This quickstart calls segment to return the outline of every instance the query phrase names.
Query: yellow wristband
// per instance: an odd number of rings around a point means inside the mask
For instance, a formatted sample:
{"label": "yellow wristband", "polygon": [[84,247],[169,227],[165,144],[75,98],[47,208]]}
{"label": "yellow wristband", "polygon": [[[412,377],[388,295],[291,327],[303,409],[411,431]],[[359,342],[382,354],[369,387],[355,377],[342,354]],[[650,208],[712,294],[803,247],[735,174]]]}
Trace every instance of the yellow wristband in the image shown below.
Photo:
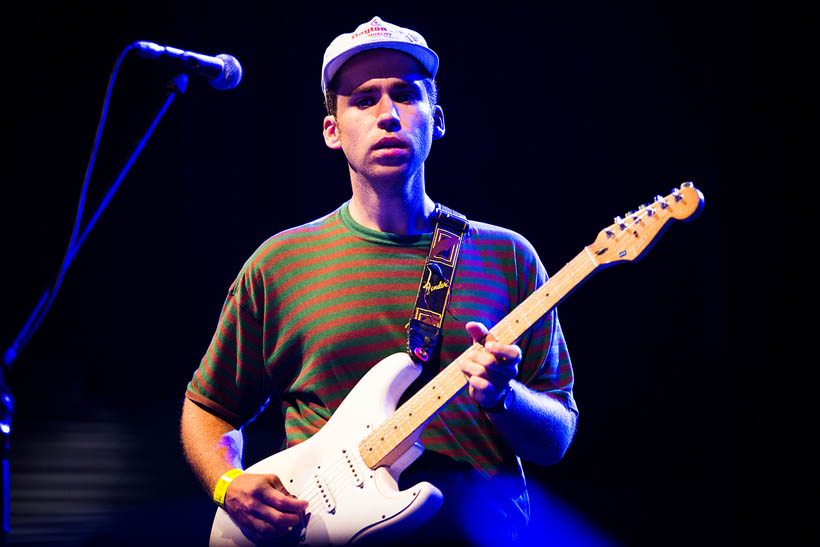
{"label": "yellow wristband", "polygon": [[219,506],[224,508],[224,502],[227,489],[230,483],[238,476],[245,472],[237,467],[226,472],[218,481],[214,490],[213,498]]}

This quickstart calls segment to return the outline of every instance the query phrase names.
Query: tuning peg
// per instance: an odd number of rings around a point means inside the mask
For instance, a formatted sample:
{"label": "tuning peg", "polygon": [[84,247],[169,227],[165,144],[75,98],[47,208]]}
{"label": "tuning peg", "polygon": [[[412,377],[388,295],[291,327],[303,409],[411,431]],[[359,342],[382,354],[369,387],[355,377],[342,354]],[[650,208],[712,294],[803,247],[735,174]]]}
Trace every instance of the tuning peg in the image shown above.
{"label": "tuning peg", "polygon": [[687,182],[683,182],[680,187],[681,189],[690,188],[694,186],[692,181],[685,181]]}
{"label": "tuning peg", "polygon": [[623,218],[619,216],[615,216],[617,217],[614,217],[614,223],[618,225],[622,231],[623,230],[626,229],[626,226],[624,222],[623,223]]}
{"label": "tuning peg", "polygon": [[657,195],[654,199],[656,203],[659,203],[662,209],[666,209],[668,206],[663,197],[659,195]]}
{"label": "tuning peg", "polygon": [[681,194],[679,189],[673,189],[671,193],[675,201],[678,202],[682,200],[683,198]]}
{"label": "tuning peg", "polygon": [[642,204],[639,208],[640,213],[645,211],[648,216],[651,217],[655,214],[655,211],[648,205],[650,204]]}

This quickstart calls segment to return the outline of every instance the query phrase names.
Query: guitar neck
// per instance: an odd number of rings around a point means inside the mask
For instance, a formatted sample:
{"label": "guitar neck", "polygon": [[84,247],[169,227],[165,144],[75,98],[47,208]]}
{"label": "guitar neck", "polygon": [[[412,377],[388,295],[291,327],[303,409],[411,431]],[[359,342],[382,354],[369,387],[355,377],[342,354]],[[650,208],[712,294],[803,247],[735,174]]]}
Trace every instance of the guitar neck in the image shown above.
{"label": "guitar neck", "polygon": [[[396,410],[394,414],[363,439],[359,446],[359,450],[365,463],[371,468],[390,464],[399,454],[404,452],[416,433],[425,425],[468,383],[460,368],[460,364],[472,350],[481,345],[476,343],[464,352]],[[524,332],[561,301],[600,266],[591,254],[590,247],[585,249],[514,309],[511,313],[490,329],[487,339],[493,339],[505,344],[512,344],[522,336]]]}

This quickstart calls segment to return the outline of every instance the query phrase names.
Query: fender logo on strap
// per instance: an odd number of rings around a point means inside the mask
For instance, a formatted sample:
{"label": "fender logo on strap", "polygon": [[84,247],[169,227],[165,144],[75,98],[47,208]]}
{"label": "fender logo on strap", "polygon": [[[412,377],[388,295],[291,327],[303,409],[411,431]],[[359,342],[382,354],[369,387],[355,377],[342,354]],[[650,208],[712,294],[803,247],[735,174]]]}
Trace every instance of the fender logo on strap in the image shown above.
{"label": "fender logo on strap", "polygon": [[442,289],[448,288],[449,286],[447,282],[441,279],[434,287],[428,280],[425,284],[423,288],[425,289],[427,295],[434,291]]}

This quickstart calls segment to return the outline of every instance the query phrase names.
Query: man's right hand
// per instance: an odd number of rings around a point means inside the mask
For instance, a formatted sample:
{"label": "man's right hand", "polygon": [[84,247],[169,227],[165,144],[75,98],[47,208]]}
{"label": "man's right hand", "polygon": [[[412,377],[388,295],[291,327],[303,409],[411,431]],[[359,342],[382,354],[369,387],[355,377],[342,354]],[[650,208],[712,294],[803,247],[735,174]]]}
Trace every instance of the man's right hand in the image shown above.
{"label": "man's right hand", "polygon": [[305,512],[309,503],[294,497],[287,491],[276,474],[261,474],[245,473],[234,478],[227,488],[224,504],[227,513],[252,541],[260,543],[292,534],[298,536],[306,521]]}

